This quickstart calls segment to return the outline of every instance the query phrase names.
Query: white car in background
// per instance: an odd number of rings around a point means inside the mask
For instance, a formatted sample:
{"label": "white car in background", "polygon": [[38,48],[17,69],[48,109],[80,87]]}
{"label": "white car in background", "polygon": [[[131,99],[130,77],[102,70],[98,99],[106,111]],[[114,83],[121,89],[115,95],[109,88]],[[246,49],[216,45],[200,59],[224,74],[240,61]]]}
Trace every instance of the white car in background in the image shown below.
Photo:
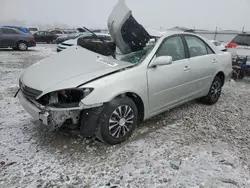
{"label": "white car in background", "polygon": [[[95,38],[92,33],[88,32],[86,32],[82,34],[76,36],[76,38],[64,41],[64,42],[58,44],[57,47],[57,52],[59,52],[68,48],[72,46],[77,45],[77,40],[82,37],[88,39],[92,39],[93,37]],[[101,33],[94,33],[98,36],[103,38],[107,38],[107,36],[109,40],[111,40],[111,36],[109,34]]]}
{"label": "white car in background", "polygon": [[41,28],[30,26],[26,28],[33,34],[41,30],[39,29]]}
{"label": "white car in background", "polygon": [[211,40],[210,42],[214,44],[219,50],[223,51],[227,51],[226,46],[221,42],[217,40]]}

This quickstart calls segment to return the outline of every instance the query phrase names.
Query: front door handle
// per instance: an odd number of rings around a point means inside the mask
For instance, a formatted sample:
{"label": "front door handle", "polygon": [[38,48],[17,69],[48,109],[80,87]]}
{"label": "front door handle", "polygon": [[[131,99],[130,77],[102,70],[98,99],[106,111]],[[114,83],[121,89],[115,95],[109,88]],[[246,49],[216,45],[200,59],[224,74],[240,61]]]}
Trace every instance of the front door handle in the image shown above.
{"label": "front door handle", "polygon": [[213,59],[212,63],[214,63],[214,64],[218,62],[216,59]]}
{"label": "front door handle", "polygon": [[189,66],[185,66],[183,70],[186,71],[188,71],[192,68]]}

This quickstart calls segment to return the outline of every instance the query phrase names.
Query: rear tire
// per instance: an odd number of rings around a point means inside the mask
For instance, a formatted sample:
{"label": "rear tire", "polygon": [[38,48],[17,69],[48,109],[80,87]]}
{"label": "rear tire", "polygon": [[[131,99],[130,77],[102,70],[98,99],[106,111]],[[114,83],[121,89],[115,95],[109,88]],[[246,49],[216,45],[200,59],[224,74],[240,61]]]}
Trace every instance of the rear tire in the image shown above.
{"label": "rear tire", "polygon": [[201,97],[201,102],[205,104],[212,105],[216,103],[219,99],[220,98],[222,89],[223,83],[220,77],[216,76],[214,79],[209,91],[208,95],[202,98]]}
{"label": "rear tire", "polygon": [[131,99],[127,97],[122,97],[120,98],[116,98],[114,99],[105,106],[102,112],[98,122],[96,136],[98,139],[110,145],[114,145],[122,143],[130,137],[136,127],[138,119],[138,111],[136,106],[132,99]]}
{"label": "rear tire", "polygon": [[26,42],[22,41],[21,41],[19,42],[18,42],[17,46],[20,51],[26,51],[28,48],[28,46]]}

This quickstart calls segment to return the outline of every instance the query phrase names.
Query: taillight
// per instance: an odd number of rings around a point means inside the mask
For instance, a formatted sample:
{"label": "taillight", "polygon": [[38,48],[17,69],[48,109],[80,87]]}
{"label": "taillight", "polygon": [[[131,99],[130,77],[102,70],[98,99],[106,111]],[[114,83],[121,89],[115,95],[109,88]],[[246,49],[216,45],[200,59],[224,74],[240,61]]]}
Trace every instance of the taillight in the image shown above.
{"label": "taillight", "polygon": [[239,45],[235,43],[234,43],[230,43],[226,45],[226,48],[235,48]]}
{"label": "taillight", "polygon": [[34,40],[35,39],[33,35],[31,35],[31,39]]}

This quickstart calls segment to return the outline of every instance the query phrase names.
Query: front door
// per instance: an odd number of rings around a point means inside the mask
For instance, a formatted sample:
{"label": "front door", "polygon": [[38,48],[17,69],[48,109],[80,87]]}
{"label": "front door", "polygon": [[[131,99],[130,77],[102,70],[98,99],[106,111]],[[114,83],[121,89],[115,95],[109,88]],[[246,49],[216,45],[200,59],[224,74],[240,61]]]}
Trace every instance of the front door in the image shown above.
{"label": "front door", "polygon": [[40,31],[34,34],[35,40],[37,42],[43,42],[43,38],[44,32]]}
{"label": "front door", "polygon": [[162,111],[168,107],[170,107],[182,102],[189,98],[190,92],[189,86],[190,82],[190,62],[187,58],[187,55],[182,38],[179,36],[174,36],[165,39],[162,43],[155,55],[155,58],[161,56],[172,56],[173,60],[172,64],[168,65],[158,66],[154,68],[148,68],[147,73],[148,78],[149,96],[149,101],[150,111],[151,115],[157,114],[158,112]]}

